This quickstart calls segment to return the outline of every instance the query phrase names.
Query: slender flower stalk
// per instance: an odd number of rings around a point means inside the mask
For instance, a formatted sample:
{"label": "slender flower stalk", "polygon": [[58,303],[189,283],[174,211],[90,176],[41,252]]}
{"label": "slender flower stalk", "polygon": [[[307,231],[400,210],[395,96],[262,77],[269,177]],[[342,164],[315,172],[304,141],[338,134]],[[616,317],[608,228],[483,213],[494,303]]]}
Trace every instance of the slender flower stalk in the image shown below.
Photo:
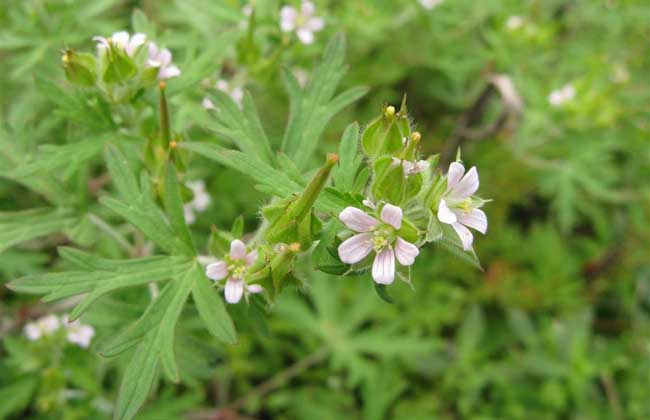
{"label": "slender flower stalk", "polygon": [[[401,227],[403,217],[402,208],[386,203],[381,210],[379,220],[356,207],[347,207],[339,214],[339,218],[348,228],[357,233],[339,245],[338,251],[341,261],[347,264],[354,264],[361,261],[374,251],[375,255],[372,268],[372,277],[375,282],[381,284],[390,284],[394,281],[395,273],[395,257],[402,266],[409,266],[413,264],[415,259],[419,254],[419,249],[413,244],[400,237],[397,233]],[[373,204],[367,200],[367,205],[374,209]]]}

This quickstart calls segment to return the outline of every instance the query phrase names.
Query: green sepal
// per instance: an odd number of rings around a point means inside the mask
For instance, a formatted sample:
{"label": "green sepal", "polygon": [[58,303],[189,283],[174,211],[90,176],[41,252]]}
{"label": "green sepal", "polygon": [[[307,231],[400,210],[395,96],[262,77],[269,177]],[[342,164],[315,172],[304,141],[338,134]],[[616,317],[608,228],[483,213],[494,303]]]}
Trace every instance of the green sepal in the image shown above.
{"label": "green sepal", "polygon": [[236,238],[229,232],[219,230],[213,225],[211,228],[211,232],[210,236],[208,240],[208,248],[211,255],[219,256],[228,254],[230,249],[230,243]]}
{"label": "green sepal", "polygon": [[89,87],[94,85],[96,78],[96,72],[97,64],[94,56],[88,53],[78,53],[70,49],[66,49],[62,58],[64,70],[67,80],[74,84],[85,87]]}
{"label": "green sepal", "polygon": [[119,84],[123,83],[135,75],[137,71],[137,67],[131,58],[123,51],[112,44],[108,48],[104,57],[107,59],[106,66],[102,78],[105,83],[115,83]]}
{"label": "green sepal", "polygon": [[[386,155],[393,155],[399,152],[402,147],[402,135],[399,127],[397,123],[397,118],[392,107],[387,107],[382,115],[369,123],[363,132],[362,137],[362,147],[365,154],[372,159],[376,159],[381,156]],[[388,111],[392,108],[392,112]]]}

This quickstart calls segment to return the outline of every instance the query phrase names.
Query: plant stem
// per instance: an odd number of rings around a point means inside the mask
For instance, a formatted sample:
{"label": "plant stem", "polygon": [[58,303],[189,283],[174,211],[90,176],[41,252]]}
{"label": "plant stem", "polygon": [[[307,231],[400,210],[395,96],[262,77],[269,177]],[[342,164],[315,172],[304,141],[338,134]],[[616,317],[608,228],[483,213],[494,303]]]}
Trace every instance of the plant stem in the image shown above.
{"label": "plant stem", "polygon": [[169,112],[166,97],[165,90],[166,86],[164,82],[160,82],[159,86],[160,90],[160,122],[161,134],[162,138],[165,148],[169,146],[171,139],[170,125],[169,118]]}

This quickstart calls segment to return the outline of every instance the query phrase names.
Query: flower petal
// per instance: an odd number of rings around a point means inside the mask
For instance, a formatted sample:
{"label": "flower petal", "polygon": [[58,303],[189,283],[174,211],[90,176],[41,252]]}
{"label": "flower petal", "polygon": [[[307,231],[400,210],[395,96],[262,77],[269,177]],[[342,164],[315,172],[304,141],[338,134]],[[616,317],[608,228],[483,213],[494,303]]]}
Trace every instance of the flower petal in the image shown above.
{"label": "flower petal", "polygon": [[263,286],[262,286],[258,284],[253,284],[249,285],[246,285],[246,290],[250,293],[255,294],[263,292],[264,290]]}
{"label": "flower petal", "polygon": [[365,258],[371,251],[373,247],[372,235],[369,233],[362,233],[353,236],[339,245],[338,251],[341,261],[347,264],[354,264]]}
{"label": "flower petal", "polygon": [[295,23],[297,16],[297,11],[294,7],[288,6],[283,6],[280,11],[281,20],[280,24],[282,32],[288,32],[292,31],[295,27]]}
{"label": "flower petal", "polygon": [[441,199],[439,205],[437,216],[440,221],[447,224],[451,224],[457,222],[457,217],[455,213],[449,209],[446,203],[445,199]]}
{"label": "flower petal", "polygon": [[470,196],[476,192],[479,186],[479,179],[476,167],[472,167],[463,177],[457,185],[450,191],[450,196],[456,199],[464,199]]}
{"label": "flower petal", "polygon": [[390,284],[394,281],[395,271],[395,255],[393,250],[391,247],[387,247],[376,256],[373,263],[372,272],[372,276],[375,282],[381,284]]}
{"label": "flower petal", "polygon": [[479,209],[473,209],[468,212],[462,212],[458,214],[458,222],[466,226],[474,229],[484,234],[486,233],[488,225],[487,217],[483,211]]}
{"label": "flower petal", "polygon": [[146,39],[146,35],[143,33],[135,33],[130,39],[126,48],[126,51],[129,56],[133,56],[133,55],[138,48],[139,47],[144,43]]}
{"label": "flower petal", "polygon": [[353,207],[347,207],[339,214],[339,218],[347,227],[356,232],[367,232],[379,223],[377,220],[360,209]]}
{"label": "flower petal", "polygon": [[458,235],[462,243],[464,251],[471,250],[473,241],[473,236],[469,229],[460,223],[457,222],[452,224],[452,226]]}
{"label": "flower petal", "polygon": [[258,258],[258,254],[257,250],[254,250],[252,251],[246,255],[245,262],[246,260],[246,265],[249,266],[253,264],[257,259]]}
{"label": "flower petal", "polygon": [[314,39],[313,31],[307,28],[301,28],[296,31],[296,34],[301,42],[304,44],[309,44],[313,43]]}
{"label": "flower petal", "polygon": [[229,303],[234,304],[239,302],[243,294],[244,288],[244,283],[242,280],[229,278],[226,283],[224,291],[225,300]]}
{"label": "flower petal", "polygon": [[220,280],[226,277],[228,273],[227,265],[223,260],[207,265],[205,273],[207,277],[213,280]]}
{"label": "flower petal", "polygon": [[447,191],[451,190],[452,188],[456,186],[462,177],[465,172],[465,168],[461,163],[457,162],[452,162],[449,167],[447,175]]}
{"label": "flower petal", "polygon": [[230,254],[229,254],[232,259],[244,260],[247,256],[245,244],[241,241],[241,240],[237,239],[231,242],[230,249]]}
{"label": "flower petal", "polygon": [[390,204],[386,204],[382,209],[380,217],[384,222],[389,224],[395,228],[399,230],[401,227],[402,219],[403,215],[402,210],[400,207]]}
{"label": "flower petal", "polygon": [[400,264],[404,266],[409,266],[413,264],[415,259],[419,254],[419,249],[413,244],[409,242],[404,240],[400,237],[397,237],[395,248],[395,254]]}
{"label": "flower petal", "polygon": [[163,67],[160,71],[158,75],[159,79],[167,79],[179,76],[181,75],[181,70],[175,65],[168,65],[170,66]]}
{"label": "flower petal", "polygon": [[130,37],[128,32],[126,31],[121,31],[113,34],[110,39],[117,47],[121,49],[126,50],[129,40]]}
{"label": "flower petal", "polygon": [[317,32],[323,29],[325,23],[323,18],[318,17],[314,17],[314,18],[309,19],[305,25],[305,28],[310,30],[313,32]]}

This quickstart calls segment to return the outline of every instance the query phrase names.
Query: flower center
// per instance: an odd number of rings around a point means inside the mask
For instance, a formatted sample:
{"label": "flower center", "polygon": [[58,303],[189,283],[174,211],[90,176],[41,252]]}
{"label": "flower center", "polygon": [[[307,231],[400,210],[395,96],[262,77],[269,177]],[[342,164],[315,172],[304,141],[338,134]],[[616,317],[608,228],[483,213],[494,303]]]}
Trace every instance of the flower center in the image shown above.
{"label": "flower center", "polygon": [[459,203],[457,205],[458,208],[464,211],[468,211],[472,210],[472,203],[471,198],[468,197]]}
{"label": "flower center", "polygon": [[374,232],[373,237],[373,248],[376,253],[380,252],[389,245],[395,241],[395,232],[392,226],[385,225],[381,224]]}
{"label": "flower center", "polygon": [[238,279],[242,279],[246,273],[248,267],[246,265],[244,260],[230,260],[227,268],[229,273],[230,277]]}

